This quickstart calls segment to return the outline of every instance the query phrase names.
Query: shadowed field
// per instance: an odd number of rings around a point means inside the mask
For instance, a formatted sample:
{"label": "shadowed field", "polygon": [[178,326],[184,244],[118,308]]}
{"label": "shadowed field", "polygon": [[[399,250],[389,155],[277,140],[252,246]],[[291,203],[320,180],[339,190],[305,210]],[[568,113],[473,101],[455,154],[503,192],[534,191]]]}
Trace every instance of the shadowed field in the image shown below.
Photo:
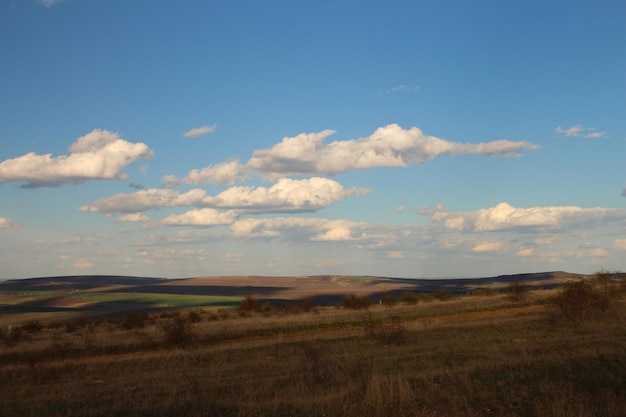
{"label": "shadowed field", "polygon": [[554,288],[566,279],[579,278],[583,275],[561,272],[547,272],[472,279],[405,279],[364,276],[298,276],[280,277],[258,276],[223,276],[177,279],[113,276],[79,276],[53,277],[0,281],[0,323],[22,322],[22,318],[44,320],[51,314],[79,314],[84,317],[115,315],[131,310],[153,311],[164,308],[202,306],[234,306],[248,294],[272,305],[293,302],[297,300],[308,300],[315,305],[329,306],[339,302],[348,294],[357,294],[377,300],[380,294],[399,294],[404,291],[428,293],[444,290],[453,295],[462,295],[481,288],[498,292],[506,290],[506,286],[512,282],[523,282],[532,288]]}

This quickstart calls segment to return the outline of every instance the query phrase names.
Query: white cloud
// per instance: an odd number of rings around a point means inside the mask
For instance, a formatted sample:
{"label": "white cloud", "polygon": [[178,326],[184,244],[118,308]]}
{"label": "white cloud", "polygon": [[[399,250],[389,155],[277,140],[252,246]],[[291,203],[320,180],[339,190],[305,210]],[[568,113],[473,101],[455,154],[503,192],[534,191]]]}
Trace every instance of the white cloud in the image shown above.
{"label": "white cloud", "polygon": [[151,219],[146,215],[142,213],[131,213],[121,216],[116,219],[117,222],[149,222]]}
{"label": "white cloud", "polygon": [[87,259],[75,259],[73,263],[74,268],[79,269],[90,269],[94,267],[95,266],[93,262]]}
{"label": "white cloud", "polygon": [[367,227],[362,223],[343,220],[331,220],[319,218],[301,218],[292,217],[288,218],[254,219],[249,218],[239,220],[231,225],[230,229],[236,237],[262,238],[286,236],[289,232],[290,240],[311,241],[348,241],[366,238],[368,236],[361,230]]}
{"label": "white cloud", "polygon": [[404,205],[399,205],[396,209],[397,212],[401,213],[405,211],[405,209]]}
{"label": "white cloud", "polygon": [[270,187],[234,186],[213,197],[207,197],[203,199],[203,204],[208,207],[234,209],[239,209],[255,213],[284,212],[308,212],[315,211],[341,201],[345,198],[365,194],[371,190],[357,188],[345,189],[339,182],[325,178],[314,177],[306,179],[296,180],[283,178]]}
{"label": "white cloud", "polygon": [[403,252],[401,251],[389,251],[385,254],[385,258],[390,259],[404,259],[405,257]]}
{"label": "white cloud", "polygon": [[591,256],[594,257],[605,257],[610,256],[610,254],[606,249],[602,248],[595,248],[590,251]]}
{"label": "white cloud", "polygon": [[234,211],[221,212],[217,210],[209,208],[205,208],[201,209],[195,209],[179,215],[171,215],[161,220],[160,224],[172,226],[213,226],[228,225],[233,223],[237,217],[237,215]]}
{"label": "white cloud", "polygon": [[39,0],[39,3],[48,8],[67,0]]}
{"label": "white cloud", "polygon": [[617,250],[626,251],[626,239],[615,239],[612,245],[612,249]]}
{"label": "white cloud", "polygon": [[387,89],[380,92],[379,95],[384,95],[392,93],[404,92],[417,91],[419,90],[419,86],[411,86],[413,87],[406,85],[398,85],[398,86]]}
{"label": "white cloud", "polygon": [[10,228],[15,227],[19,226],[11,220],[11,219],[3,217],[0,217],[0,229]]}
{"label": "white cloud", "polygon": [[532,143],[503,140],[474,144],[466,144],[451,142],[432,136],[425,135],[416,127],[406,130],[395,124],[391,124],[377,129],[373,134],[366,138],[332,142],[326,145],[322,141],[335,132],[331,130],[307,134],[303,133],[294,137],[286,137],[272,148],[255,151],[246,166],[255,169],[271,177],[318,173],[335,174],[354,169],[365,169],[381,167],[404,167],[415,164],[422,164],[438,156],[469,154],[509,157],[519,156],[523,150],[537,150],[539,146]]}
{"label": "white cloud", "polygon": [[623,220],[626,216],[626,210],[599,208],[582,208],[574,206],[548,207],[516,208],[504,202],[494,207],[466,212],[454,212],[446,210],[441,207],[432,215],[431,219],[433,223],[440,225],[447,229],[468,232],[478,232],[495,231],[520,228],[559,228],[567,225],[591,222],[600,222],[610,220]]}
{"label": "white cloud", "polygon": [[606,132],[595,132],[596,128],[586,128],[582,125],[578,124],[567,128],[558,127],[554,130],[558,133],[562,134],[566,137],[571,137],[594,138],[600,138],[605,137],[609,134]]}
{"label": "white cloud", "polygon": [[236,182],[246,180],[249,176],[245,166],[240,163],[236,158],[228,161],[214,165],[210,165],[199,170],[195,169],[191,170],[185,178],[178,178],[172,175],[167,175],[162,178],[162,182],[177,185],[204,184],[208,183],[222,185],[231,185]]}
{"label": "white cloud", "polygon": [[534,252],[534,248],[520,248],[522,249],[518,250],[517,255],[521,257],[529,257],[533,256]]}
{"label": "white cloud", "polygon": [[214,124],[209,126],[204,126],[197,128],[190,129],[189,131],[185,132],[183,136],[186,137],[196,137],[208,134],[213,132],[216,130],[217,126],[218,125]]}
{"label": "white cloud", "polygon": [[505,242],[491,241],[486,242],[479,242],[471,249],[475,252],[492,252],[501,253],[506,252],[508,248],[508,244]]}
{"label": "white cloud", "polygon": [[116,213],[133,213],[145,211],[155,208],[166,207],[175,207],[194,206],[200,204],[202,200],[206,195],[206,191],[199,189],[194,189],[182,194],[176,190],[168,189],[150,189],[146,190],[142,190],[132,193],[123,193],[103,198],[89,205],[83,206],[79,208],[80,211],[93,212]]}
{"label": "white cloud", "polygon": [[94,129],[93,131],[81,137],[69,147],[71,154],[54,157],[50,154],[40,155],[31,152],[16,158],[6,160],[0,163],[0,182],[27,182],[21,187],[28,188],[47,186],[56,186],[69,183],[77,184],[96,179],[113,179],[122,180],[127,177],[124,170],[133,161],[150,158],[154,152],[143,143],[132,143],[120,138],[118,134],[106,130]]}
{"label": "white cloud", "polygon": [[162,207],[203,207],[219,209],[236,209],[244,213],[312,212],[336,203],[345,198],[365,194],[371,190],[356,188],[344,189],[342,185],[332,179],[314,177],[308,179],[296,180],[283,178],[271,187],[262,187],[240,186],[232,187],[214,196],[206,196],[206,192],[201,189],[194,189],[182,194],[174,189],[154,189],[142,190],[132,193],[123,193],[103,198],[91,204],[80,207],[79,211],[92,212],[115,213],[136,213]]}

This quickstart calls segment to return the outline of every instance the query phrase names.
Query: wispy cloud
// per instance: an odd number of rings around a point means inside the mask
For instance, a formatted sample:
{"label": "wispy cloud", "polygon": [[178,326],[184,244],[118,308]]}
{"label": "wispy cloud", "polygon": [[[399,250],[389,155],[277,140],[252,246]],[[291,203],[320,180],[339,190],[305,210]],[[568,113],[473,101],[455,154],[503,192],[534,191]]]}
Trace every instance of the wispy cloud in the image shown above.
{"label": "wispy cloud", "polygon": [[184,137],[197,137],[205,135],[211,133],[215,131],[217,127],[217,124],[213,124],[213,125],[200,127],[191,129],[183,134]]}
{"label": "wispy cloud", "polygon": [[38,2],[44,6],[47,7],[51,7],[65,0],[39,0]]}
{"label": "wispy cloud", "polygon": [[567,128],[558,127],[554,130],[558,133],[567,137],[595,138],[600,138],[605,137],[609,134],[606,132],[596,132],[594,128],[585,128],[582,124],[578,124]]}
{"label": "wispy cloud", "polygon": [[379,95],[384,95],[394,93],[417,91],[419,90],[419,86],[399,85],[394,87],[393,87],[379,92]]}
{"label": "wispy cloud", "polygon": [[127,166],[134,161],[150,158],[154,153],[145,143],[132,143],[121,138],[118,134],[106,130],[94,129],[93,131],[81,137],[69,147],[71,154],[54,157],[50,154],[39,155],[31,152],[16,158],[10,159],[0,162],[0,183],[13,182],[26,182],[21,188],[53,187],[65,184],[78,184],[97,179],[113,179],[122,180],[127,177],[124,171]]}

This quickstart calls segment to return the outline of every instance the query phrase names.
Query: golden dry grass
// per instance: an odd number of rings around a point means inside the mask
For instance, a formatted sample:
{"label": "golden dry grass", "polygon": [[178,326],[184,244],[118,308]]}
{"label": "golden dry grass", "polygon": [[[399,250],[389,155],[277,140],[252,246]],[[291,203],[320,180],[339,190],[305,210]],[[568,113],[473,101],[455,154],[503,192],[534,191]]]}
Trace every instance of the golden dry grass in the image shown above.
{"label": "golden dry grass", "polygon": [[[436,301],[409,306],[400,304],[392,307],[375,305],[366,310],[349,310],[326,307],[307,313],[279,314],[275,311],[242,315],[235,310],[197,309],[147,318],[143,326],[124,331],[119,322],[104,322],[75,326],[44,327],[39,331],[23,332],[20,339],[2,346],[0,352],[0,416],[419,416],[626,416],[626,305],[618,299],[605,316],[580,323],[568,323],[555,318],[547,303],[550,293],[534,292],[528,302],[512,303],[503,296],[459,298],[444,302]],[[181,318],[186,326],[178,330],[192,337],[177,345],[167,341],[167,325]],[[403,330],[403,338],[381,331],[393,323]],[[197,314],[202,321],[191,323],[189,312]]]}

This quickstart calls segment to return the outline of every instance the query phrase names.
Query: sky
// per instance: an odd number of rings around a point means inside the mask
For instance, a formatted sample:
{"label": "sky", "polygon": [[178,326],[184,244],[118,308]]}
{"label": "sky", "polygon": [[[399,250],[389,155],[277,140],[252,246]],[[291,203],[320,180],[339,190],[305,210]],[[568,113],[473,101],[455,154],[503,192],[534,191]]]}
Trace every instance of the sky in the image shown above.
{"label": "sky", "polygon": [[626,269],[626,9],[624,0],[477,1],[264,0],[0,0],[0,279],[66,275],[108,274],[176,278],[222,275],[372,275],[409,278],[478,277],[559,270],[581,273]]}

